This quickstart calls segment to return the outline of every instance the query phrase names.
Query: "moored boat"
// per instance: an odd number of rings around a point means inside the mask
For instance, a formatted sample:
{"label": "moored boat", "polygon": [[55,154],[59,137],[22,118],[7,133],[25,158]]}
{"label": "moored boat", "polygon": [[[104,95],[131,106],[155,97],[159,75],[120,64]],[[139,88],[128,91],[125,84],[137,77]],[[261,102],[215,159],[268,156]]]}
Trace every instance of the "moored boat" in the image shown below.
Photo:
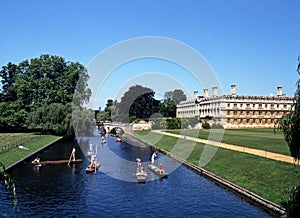
{"label": "moored boat", "polygon": [[124,141],[120,138],[117,138],[116,141],[117,142],[121,142]]}
{"label": "moored boat", "polygon": [[[33,165],[38,165],[36,164],[43,165],[53,165],[64,164],[68,164],[69,160],[48,160],[46,161],[41,161],[38,163],[36,163],[32,162]],[[78,163],[82,162],[82,159],[76,159],[74,160],[70,160],[70,164],[74,163]]]}
{"label": "moored boat", "polygon": [[164,178],[168,176],[168,175],[164,169],[160,169],[154,165],[150,165],[152,164],[148,165],[148,168],[157,175],[161,178]]}

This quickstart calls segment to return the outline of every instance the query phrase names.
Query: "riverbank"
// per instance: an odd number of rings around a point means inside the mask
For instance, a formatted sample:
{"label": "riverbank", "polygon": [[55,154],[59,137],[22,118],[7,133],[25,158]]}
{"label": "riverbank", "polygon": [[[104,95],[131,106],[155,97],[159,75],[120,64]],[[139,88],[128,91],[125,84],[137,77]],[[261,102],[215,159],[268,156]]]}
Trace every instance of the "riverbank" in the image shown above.
{"label": "riverbank", "polygon": [[[11,171],[14,167],[28,159],[35,157],[37,154],[49,147],[58,141],[62,139],[62,137],[50,135],[38,135],[27,133],[25,133],[29,135],[33,135],[36,137],[31,137],[31,140],[23,141],[23,142],[12,147],[8,150],[6,150],[0,153],[0,160],[5,166],[7,171]],[[17,136],[18,137],[22,138],[19,133]],[[10,138],[11,136],[13,134],[10,134]]]}
{"label": "riverbank", "polygon": [[[246,154],[240,154],[240,152],[233,151],[229,151],[225,149],[218,149],[216,157],[210,161],[208,165],[203,168],[198,166],[200,156],[203,150],[203,145],[197,142],[194,150],[187,160],[180,158],[180,153],[173,154],[172,148],[178,139],[170,136],[164,136],[152,133],[150,134],[148,132],[146,137],[139,135],[137,140],[143,141],[146,144],[173,158],[202,175],[210,179],[216,183],[231,190],[247,200],[258,206],[274,216],[280,216],[285,213],[285,209],[281,207],[277,204],[280,200],[281,193],[282,189],[277,187],[278,183],[282,183],[282,181],[278,181],[276,177],[282,178],[288,180],[286,177],[292,174],[286,175],[289,169],[280,169],[278,175],[275,168],[278,167],[287,166],[288,164],[259,157],[252,157],[252,155]],[[187,142],[187,140],[181,139],[180,143],[184,146],[195,146],[192,144]],[[264,167],[270,171],[266,172],[261,166],[257,168],[255,163]],[[273,199],[278,199],[274,203],[263,196]],[[299,168],[292,170],[296,173]],[[290,185],[284,184],[280,184],[288,187]],[[275,196],[269,196],[275,193]],[[185,150],[183,146],[181,150]],[[262,188],[263,192],[259,192]],[[257,190],[260,194],[256,194]],[[236,157],[240,157],[237,160]],[[270,183],[271,180],[274,183]],[[255,190],[255,193],[251,190]]]}

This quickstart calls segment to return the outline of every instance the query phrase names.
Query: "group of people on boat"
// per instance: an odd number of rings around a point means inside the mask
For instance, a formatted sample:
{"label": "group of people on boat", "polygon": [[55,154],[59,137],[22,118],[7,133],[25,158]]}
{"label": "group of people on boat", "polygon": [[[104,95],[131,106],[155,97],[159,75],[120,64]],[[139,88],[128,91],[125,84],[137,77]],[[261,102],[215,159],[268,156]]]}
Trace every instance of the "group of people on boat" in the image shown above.
{"label": "group of people on boat", "polygon": [[[158,170],[160,174],[166,174],[166,171],[165,173],[163,165],[161,162],[157,168],[155,165],[155,159],[157,158],[158,154],[158,152],[156,151],[154,151],[151,157],[151,165],[150,169],[156,169]],[[136,158],[137,168],[136,172],[141,172],[145,171],[143,167],[142,168],[141,160],[140,158]]]}
{"label": "group of people on boat", "polygon": [[141,159],[140,158],[136,158],[137,167],[136,170],[136,174],[142,174],[146,172],[141,163]]}

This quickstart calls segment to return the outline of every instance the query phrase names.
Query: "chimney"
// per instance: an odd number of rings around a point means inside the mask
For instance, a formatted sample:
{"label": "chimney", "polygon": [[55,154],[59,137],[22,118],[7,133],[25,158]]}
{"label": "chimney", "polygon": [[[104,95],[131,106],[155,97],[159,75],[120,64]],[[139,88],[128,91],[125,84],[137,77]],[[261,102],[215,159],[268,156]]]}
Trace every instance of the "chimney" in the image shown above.
{"label": "chimney", "polygon": [[283,87],[279,86],[277,88],[277,96],[282,96],[282,88]]}
{"label": "chimney", "polygon": [[231,85],[231,95],[236,95],[236,85]]}
{"label": "chimney", "polygon": [[209,97],[208,93],[208,89],[204,89],[204,97],[207,98]]}
{"label": "chimney", "polygon": [[198,91],[194,91],[194,99],[197,99],[198,97]]}
{"label": "chimney", "polygon": [[217,96],[217,87],[212,87],[212,91],[213,95],[212,93],[213,97]]}

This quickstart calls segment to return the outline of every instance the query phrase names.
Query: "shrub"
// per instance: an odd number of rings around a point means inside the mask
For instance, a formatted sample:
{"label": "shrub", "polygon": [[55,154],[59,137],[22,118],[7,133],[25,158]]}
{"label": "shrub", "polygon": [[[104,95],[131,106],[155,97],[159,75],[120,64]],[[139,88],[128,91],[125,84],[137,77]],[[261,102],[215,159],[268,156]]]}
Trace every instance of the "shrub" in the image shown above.
{"label": "shrub", "polygon": [[202,128],[205,129],[210,129],[211,128],[209,123],[207,123],[206,120],[203,124],[202,122]]}

